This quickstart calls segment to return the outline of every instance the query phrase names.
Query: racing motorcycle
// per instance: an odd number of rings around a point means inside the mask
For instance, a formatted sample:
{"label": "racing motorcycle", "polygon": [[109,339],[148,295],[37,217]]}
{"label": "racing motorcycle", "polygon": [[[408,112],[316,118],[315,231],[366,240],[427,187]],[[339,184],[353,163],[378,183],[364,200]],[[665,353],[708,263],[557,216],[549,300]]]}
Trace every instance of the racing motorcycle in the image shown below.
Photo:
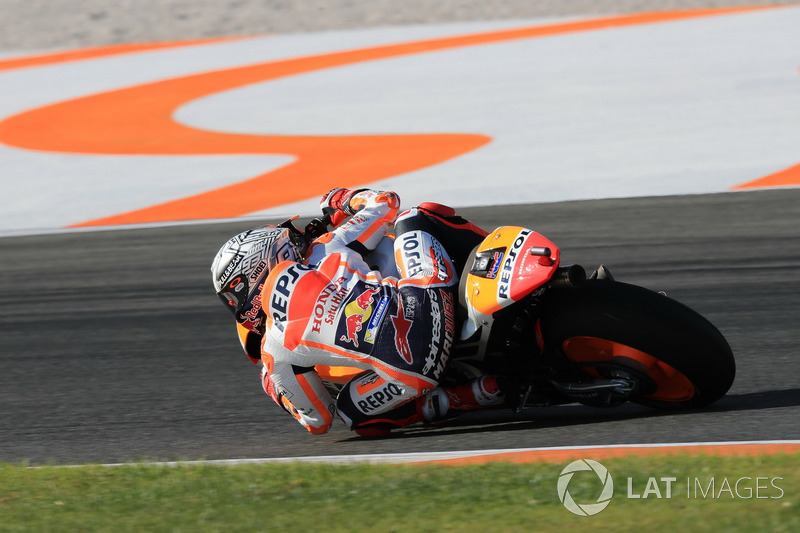
{"label": "racing motorcycle", "polygon": [[[665,409],[706,406],[726,395],[735,377],[735,362],[730,346],[717,328],[697,312],[661,293],[615,280],[607,267],[601,265],[588,276],[581,265],[561,265],[559,248],[546,237],[530,229],[517,226],[501,226],[492,231],[464,259],[460,279],[456,334],[447,368],[440,379],[440,385],[456,385],[490,373],[513,385],[510,402],[517,411],[527,407],[576,403],[599,407],[613,407],[629,401],[648,406]],[[339,367],[316,368],[333,394],[361,370]],[[326,231],[331,217],[312,220],[301,234],[309,241]]]}

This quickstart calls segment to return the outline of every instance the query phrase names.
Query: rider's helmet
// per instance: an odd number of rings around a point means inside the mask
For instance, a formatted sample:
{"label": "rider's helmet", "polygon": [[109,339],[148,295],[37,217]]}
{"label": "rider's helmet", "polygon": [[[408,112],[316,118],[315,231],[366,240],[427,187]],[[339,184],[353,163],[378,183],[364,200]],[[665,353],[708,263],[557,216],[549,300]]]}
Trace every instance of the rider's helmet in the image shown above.
{"label": "rider's helmet", "polygon": [[278,263],[285,261],[300,261],[304,250],[302,235],[292,228],[280,226],[269,226],[242,232],[228,240],[221,248],[214,259],[211,266],[213,284],[217,294],[226,306],[235,316],[237,321],[250,330],[260,333],[264,332],[264,314],[261,307],[261,290],[268,274]]}

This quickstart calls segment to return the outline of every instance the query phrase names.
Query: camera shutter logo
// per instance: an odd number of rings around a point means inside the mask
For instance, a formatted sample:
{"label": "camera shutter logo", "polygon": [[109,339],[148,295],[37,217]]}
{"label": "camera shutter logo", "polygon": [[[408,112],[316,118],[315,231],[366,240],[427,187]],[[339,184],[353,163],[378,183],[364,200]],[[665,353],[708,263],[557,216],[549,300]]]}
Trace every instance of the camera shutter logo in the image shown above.
{"label": "camera shutter logo", "polygon": [[[558,480],[557,488],[559,499],[570,512],[580,516],[591,516],[597,514],[606,508],[610,502],[613,495],[613,481],[611,476],[607,469],[601,464],[590,459],[573,461],[563,469]],[[581,504],[576,503],[571,496],[568,490],[568,486],[574,474],[580,471],[593,471],[599,478],[603,485],[602,491],[595,503]]]}

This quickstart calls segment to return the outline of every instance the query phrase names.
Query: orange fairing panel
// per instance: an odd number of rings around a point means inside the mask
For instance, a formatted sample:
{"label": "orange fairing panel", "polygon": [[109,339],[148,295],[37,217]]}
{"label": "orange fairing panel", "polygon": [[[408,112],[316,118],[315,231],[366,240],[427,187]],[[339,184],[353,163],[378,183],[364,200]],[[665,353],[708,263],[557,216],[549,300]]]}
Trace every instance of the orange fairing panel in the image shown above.
{"label": "orange fairing panel", "polygon": [[[497,229],[486,237],[479,247],[478,254],[484,253],[486,269],[477,275],[472,273],[468,275],[466,292],[470,303],[478,312],[488,316],[520,299],[549,280],[559,265],[560,251],[554,244],[543,236],[527,228],[512,226],[505,226]],[[540,252],[546,249],[550,252],[544,256],[531,254],[532,248]]]}

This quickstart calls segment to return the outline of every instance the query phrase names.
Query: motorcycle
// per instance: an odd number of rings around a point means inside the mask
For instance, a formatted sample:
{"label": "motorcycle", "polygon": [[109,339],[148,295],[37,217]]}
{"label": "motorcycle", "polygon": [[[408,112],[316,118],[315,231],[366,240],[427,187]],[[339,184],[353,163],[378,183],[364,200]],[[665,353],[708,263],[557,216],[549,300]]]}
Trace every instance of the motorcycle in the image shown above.
{"label": "motorcycle", "polygon": [[[589,277],[581,265],[561,265],[561,250],[546,237],[530,229],[517,226],[496,227],[465,259],[460,278],[457,334],[446,369],[439,384],[451,387],[485,375],[494,375],[512,384],[513,394],[507,399],[515,410],[579,402],[594,407],[614,407],[629,401],[655,408],[694,408],[709,405],[725,395],[735,378],[735,360],[729,344],[717,328],[697,312],[662,293],[615,280],[608,268],[601,264]],[[316,367],[332,394],[361,371],[349,367]],[[330,215],[310,221],[304,233],[296,230],[308,242],[327,231]]]}

